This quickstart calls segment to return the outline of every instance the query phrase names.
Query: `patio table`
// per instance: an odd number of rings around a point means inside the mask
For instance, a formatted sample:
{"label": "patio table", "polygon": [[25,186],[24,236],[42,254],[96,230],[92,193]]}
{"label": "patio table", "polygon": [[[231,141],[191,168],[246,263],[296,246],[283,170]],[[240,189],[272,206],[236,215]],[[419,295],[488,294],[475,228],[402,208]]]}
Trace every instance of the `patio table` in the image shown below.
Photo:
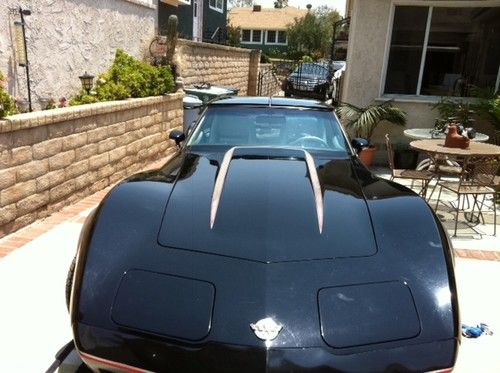
{"label": "patio table", "polygon": [[438,155],[466,158],[471,156],[486,157],[500,157],[500,146],[475,141],[471,141],[467,149],[445,147],[444,145],[445,139],[434,139],[432,140],[419,140],[410,142],[410,147],[417,150],[426,152],[430,156],[434,158]]}
{"label": "patio table", "polygon": [[[404,135],[409,138],[418,140],[425,139],[445,139],[446,134],[441,132],[437,133],[433,133],[434,128],[414,128],[410,129],[404,130]],[[489,136],[485,134],[477,132],[475,138],[471,141],[484,142],[488,141]]]}

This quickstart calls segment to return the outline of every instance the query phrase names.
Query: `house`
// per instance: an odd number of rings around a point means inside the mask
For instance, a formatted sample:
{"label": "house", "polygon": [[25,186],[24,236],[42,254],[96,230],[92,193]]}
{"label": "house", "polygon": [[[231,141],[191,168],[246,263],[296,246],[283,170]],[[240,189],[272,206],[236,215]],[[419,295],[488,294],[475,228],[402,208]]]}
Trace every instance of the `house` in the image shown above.
{"label": "house", "polygon": [[[465,97],[473,95],[474,88],[486,90],[500,89],[500,3],[496,1],[483,1],[363,0],[349,0],[346,9],[351,18],[347,59],[347,67],[341,100],[361,106],[390,99],[409,114],[407,127],[432,127],[438,114],[431,106],[443,96]],[[409,142],[403,135],[403,129],[381,126],[375,133],[374,143],[383,144],[382,136],[387,131],[392,132],[392,138],[402,142]],[[477,131],[492,134],[493,130],[485,123],[477,123]]]}
{"label": "house", "polygon": [[227,0],[160,0],[159,7],[158,20],[160,33],[166,28],[169,15],[177,15],[178,19],[178,28],[180,37],[197,41],[203,41],[224,42],[226,38]]}
{"label": "house", "polygon": [[295,19],[304,17],[307,13],[307,9],[299,9],[294,7],[276,8],[263,8],[259,5],[255,5],[251,8],[233,8],[229,11],[228,18],[228,23],[232,26],[241,28],[241,46],[253,49],[259,49],[266,53],[273,51],[278,51],[282,52],[286,51],[288,45],[287,26],[293,23]]}

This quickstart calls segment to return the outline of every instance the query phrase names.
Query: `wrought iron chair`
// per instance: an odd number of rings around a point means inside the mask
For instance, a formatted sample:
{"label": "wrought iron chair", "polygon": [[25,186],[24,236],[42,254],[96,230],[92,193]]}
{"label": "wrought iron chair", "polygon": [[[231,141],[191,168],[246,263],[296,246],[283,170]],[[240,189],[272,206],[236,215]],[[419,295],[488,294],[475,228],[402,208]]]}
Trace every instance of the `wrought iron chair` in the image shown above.
{"label": "wrought iron chair", "polygon": [[422,181],[422,188],[419,194],[425,199],[426,197],[427,189],[430,182],[433,179],[434,175],[433,173],[427,170],[398,169],[395,168],[394,159],[394,153],[392,145],[388,134],[386,134],[385,137],[387,149],[389,165],[391,170],[391,181],[396,178],[403,179],[412,179],[412,187],[413,185],[413,181],[418,180]]}
{"label": "wrought iron chair", "polygon": [[[453,193],[457,194],[457,199],[455,221],[454,236],[456,236],[458,221],[458,216],[460,209],[460,200],[462,196],[473,196],[473,201],[471,216],[471,220],[474,215],[474,211],[477,206],[478,212],[478,218],[485,219],[482,215],[482,209],[484,204],[484,200],[487,195],[492,195],[494,200],[496,191],[495,188],[498,181],[495,177],[500,168],[500,163],[497,158],[474,157],[464,159],[463,170],[458,181],[438,181],[437,185],[440,188],[436,204],[436,211],[440,201],[441,192],[443,188]],[[494,236],[496,236],[496,204],[493,199],[494,227]],[[464,207],[465,201],[465,197],[462,201],[462,208],[464,211],[464,216],[467,220]],[[478,200],[479,196],[483,197],[480,203]]]}

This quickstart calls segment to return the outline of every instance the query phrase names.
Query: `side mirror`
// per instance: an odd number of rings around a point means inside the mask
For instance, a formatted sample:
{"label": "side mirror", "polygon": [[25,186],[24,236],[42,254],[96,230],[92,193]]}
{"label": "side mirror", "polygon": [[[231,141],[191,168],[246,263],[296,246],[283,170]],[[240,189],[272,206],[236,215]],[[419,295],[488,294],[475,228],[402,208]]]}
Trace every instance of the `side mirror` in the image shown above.
{"label": "side mirror", "polygon": [[369,145],[369,141],[363,138],[355,138],[351,140],[351,145],[356,151],[358,153],[364,148],[368,147]]}
{"label": "side mirror", "polygon": [[180,143],[185,140],[186,136],[185,135],[182,131],[176,130],[172,130],[169,135],[169,139],[170,139],[175,141],[177,146],[180,146]]}

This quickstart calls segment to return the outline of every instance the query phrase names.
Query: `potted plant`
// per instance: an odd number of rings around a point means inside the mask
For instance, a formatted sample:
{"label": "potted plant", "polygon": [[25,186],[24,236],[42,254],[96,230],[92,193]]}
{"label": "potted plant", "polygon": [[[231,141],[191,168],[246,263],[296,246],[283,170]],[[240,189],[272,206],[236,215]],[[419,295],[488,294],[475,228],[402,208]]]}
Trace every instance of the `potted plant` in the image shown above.
{"label": "potted plant", "polygon": [[406,113],[401,109],[393,106],[391,101],[387,101],[380,104],[373,104],[366,107],[359,107],[349,103],[342,103],[337,110],[340,117],[346,120],[346,128],[352,131],[355,137],[365,138],[368,142],[368,147],[364,148],[359,154],[361,161],[368,167],[372,164],[375,155],[376,149],[370,142],[374,131],[380,122],[385,121],[402,126],[406,125]]}
{"label": "potted plant", "polygon": [[471,129],[475,123],[476,109],[480,109],[481,104],[474,104],[467,101],[464,101],[453,99],[446,97],[442,97],[439,102],[432,105],[432,108],[438,110],[440,117],[436,118],[433,133],[436,134],[447,131],[449,125],[456,125],[459,129],[460,134],[466,128]]}

